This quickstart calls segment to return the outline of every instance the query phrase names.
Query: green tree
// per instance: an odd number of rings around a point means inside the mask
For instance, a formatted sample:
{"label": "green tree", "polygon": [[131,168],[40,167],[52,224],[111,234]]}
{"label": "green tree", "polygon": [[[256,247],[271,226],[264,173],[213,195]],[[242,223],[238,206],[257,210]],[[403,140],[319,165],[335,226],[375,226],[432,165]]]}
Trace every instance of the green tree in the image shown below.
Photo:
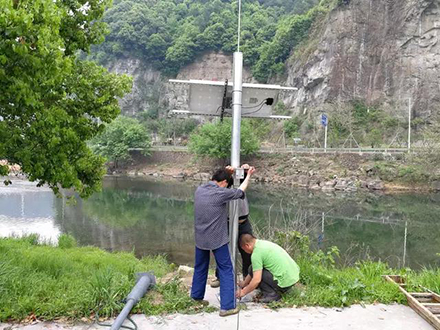
{"label": "green tree", "polygon": [[[237,16],[238,10],[236,1],[212,1],[176,0],[147,1],[143,0],[115,0],[115,6],[106,12],[104,20],[108,23],[111,31],[102,45],[96,47],[92,57],[103,63],[124,57],[137,57],[150,63],[165,73],[173,75],[184,65],[190,63],[200,54],[205,51],[222,51],[230,54],[237,49]],[[245,64],[252,68],[258,79],[264,81],[273,73],[283,72],[285,62],[294,47],[306,36],[313,22],[320,12],[329,10],[330,4],[335,0],[297,0],[293,1],[277,0],[262,1],[251,0],[243,2],[241,37],[241,43]],[[310,9],[314,6],[320,10]]]}
{"label": "green tree", "polygon": [[284,127],[285,133],[288,138],[295,138],[299,137],[300,133],[300,128],[302,124],[302,123],[299,117],[298,116],[284,122]]}
{"label": "green tree", "polygon": [[146,128],[135,119],[122,116],[120,116],[106,127],[104,131],[93,139],[90,142],[92,150],[97,154],[105,157],[109,160],[115,162],[115,166],[118,166],[118,161],[126,161],[131,159],[129,149],[134,148],[143,148],[142,152],[145,156],[149,154],[150,144],[150,138],[149,133]]}
{"label": "green tree", "polygon": [[[208,123],[202,126],[194,133],[190,137],[189,148],[192,153],[202,156],[207,156],[219,159],[226,159],[230,157],[231,149],[232,121],[229,119],[225,119],[223,123],[219,122],[213,123]],[[249,122],[243,119],[241,127],[241,154],[244,156],[252,154],[259,150],[259,145],[260,143]]]}
{"label": "green tree", "polygon": [[[111,0],[0,0],[0,159],[6,159],[11,163],[18,163],[31,181],[37,181],[38,185],[47,184],[56,192],[61,188],[75,188],[84,198],[100,188],[104,167],[103,158],[93,154],[85,142],[104,129],[104,125],[114,119],[120,112],[117,99],[130,90],[130,81],[128,77],[114,75],[93,63],[77,59],[75,55],[78,51],[88,51],[91,44],[102,41],[105,30],[99,19]],[[0,174],[7,175],[8,168],[4,166],[0,168]]]}

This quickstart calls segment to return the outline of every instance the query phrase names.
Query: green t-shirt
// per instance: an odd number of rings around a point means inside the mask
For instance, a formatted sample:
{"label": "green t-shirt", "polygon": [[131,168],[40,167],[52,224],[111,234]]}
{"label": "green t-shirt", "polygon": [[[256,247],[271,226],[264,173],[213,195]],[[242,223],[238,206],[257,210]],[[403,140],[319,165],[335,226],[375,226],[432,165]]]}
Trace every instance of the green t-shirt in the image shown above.
{"label": "green t-shirt", "polygon": [[268,241],[260,240],[256,240],[253,252],[251,256],[252,267],[254,271],[262,270],[263,268],[269,271],[273,276],[275,280],[277,280],[279,287],[283,288],[288,287],[296,283],[299,279],[299,267],[286,251],[278,245]]}

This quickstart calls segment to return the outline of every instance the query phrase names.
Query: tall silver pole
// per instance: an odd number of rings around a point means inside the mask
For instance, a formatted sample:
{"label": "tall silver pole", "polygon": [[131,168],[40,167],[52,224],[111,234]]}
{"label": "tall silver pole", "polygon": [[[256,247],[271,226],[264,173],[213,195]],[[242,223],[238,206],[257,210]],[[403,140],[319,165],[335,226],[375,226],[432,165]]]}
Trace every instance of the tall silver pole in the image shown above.
{"label": "tall silver pole", "polygon": [[[240,140],[242,97],[242,80],[243,54],[240,52],[235,52],[233,58],[233,91],[232,96],[233,100],[232,109],[233,110],[232,117],[231,165],[235,168],[240,168]],[[236,273],[236,262],[238,234],[238,201],[232,201],[230,211],[230,245],[231,257],[234,270],[234,283],[237,283]],[[236,188],[240,185],[240,181],[234,173],[234,187]]]}
{"label": "tall silver pole", "polygon": [[411,113],[411,98],[409,98],[408,103],[408,117],[409,121],[408,128],[408,153],[410,152],[411,146]]}

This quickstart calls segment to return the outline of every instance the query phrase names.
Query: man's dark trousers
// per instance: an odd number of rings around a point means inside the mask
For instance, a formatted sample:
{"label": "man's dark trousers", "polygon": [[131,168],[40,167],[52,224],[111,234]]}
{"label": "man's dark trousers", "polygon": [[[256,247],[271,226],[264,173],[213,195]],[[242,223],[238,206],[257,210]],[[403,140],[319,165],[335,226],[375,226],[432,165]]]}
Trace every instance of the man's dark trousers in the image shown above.
{"label": "man's dark trousers", "polygon": [[[278,284],[277,280],[275,280],[271,272],[266,269],[263,268],[262,273],[262,278],[260,283],[258,287],[264,295],[275,296],[279,297],[284,293],[288,291],[292,286],[287,287],[285,288],[281,288]],[[253,277],[253,270],[252,266],[250,266],[248,271],[250,276]]]}
{"label": "man's dark trousers", "polygon": [[[220,287],[220,302],[222,310],[227,310],[235,308],[235,302],[234,281],[233,268],[229,251],[228,244],[226,244],[217,249],[213,250],[214,255],[219,273]],[[210,250],[203,250],[196,247],[195,252],[195,266],[191,292],[191,296],[193,299],[200,300],[204,298],[208,273],[210,257]]]}

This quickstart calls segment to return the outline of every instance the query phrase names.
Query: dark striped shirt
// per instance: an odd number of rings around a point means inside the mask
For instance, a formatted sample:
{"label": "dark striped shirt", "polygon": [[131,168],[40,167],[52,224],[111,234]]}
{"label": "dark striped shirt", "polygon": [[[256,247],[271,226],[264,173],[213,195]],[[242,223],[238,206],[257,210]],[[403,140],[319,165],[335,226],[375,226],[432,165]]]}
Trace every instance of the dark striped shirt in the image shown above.
{"label": "dark striped shirt", "polygon": [[195,193],[195,204],[194,208],[195,216],[195,241],[197,248],[205,250],[214,250],[228,243],[229,239],[227,225],[228,211],[227,202],[235,199],[244,198],[246,193],[239,189],[231,189],[219,187],[215,182],[211,181],[209,183],[199,186]]}

